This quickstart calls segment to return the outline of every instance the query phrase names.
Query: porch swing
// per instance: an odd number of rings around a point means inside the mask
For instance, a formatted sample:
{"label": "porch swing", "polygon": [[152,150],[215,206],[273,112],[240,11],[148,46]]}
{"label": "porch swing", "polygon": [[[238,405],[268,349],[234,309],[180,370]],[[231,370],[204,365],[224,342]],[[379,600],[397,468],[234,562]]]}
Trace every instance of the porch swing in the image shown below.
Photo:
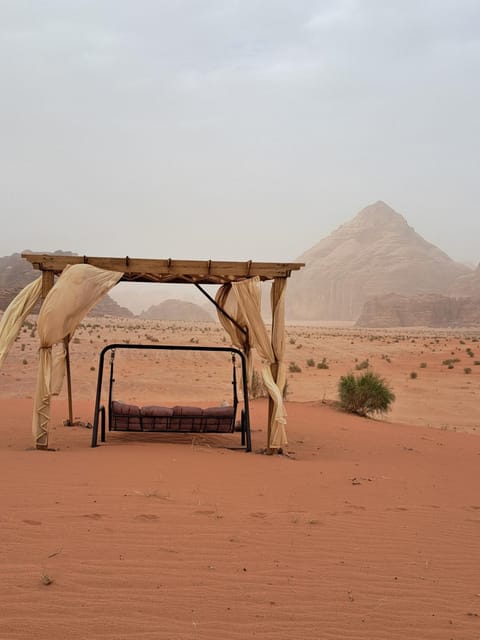
{"label": "porch swing", "polygon": [[[108,418],[108,431],[143,433],[141,432],[160,433],[229,434],[235,433],[238,403],[236,358],[240,358],[242,379],[243,405],[240,416],[241,445],[247,452],[251,451],[251,441],[246,363],[245,355],[239,350],[233,347],[209,347],[193,345],[155,345],[117,343],[108,345],[102,349],[99,360],[95,408],[91,446],[96,448],[98,441],[98,430],[100,422],[101,442],[106,442],[106,424]],[[114,371],[116,351],[133,349],[142,350],[161,350],[207,352],[221,352],[230,353],[232,364],[232,405],[211,407],[204,409],[198,407],[182,406],[169,407],[156,405],[140,406],[125,403],[114,399]],[[110,366],[107,401],[107,409],[101,402],[103,375],[106,355],[110,352]]]}

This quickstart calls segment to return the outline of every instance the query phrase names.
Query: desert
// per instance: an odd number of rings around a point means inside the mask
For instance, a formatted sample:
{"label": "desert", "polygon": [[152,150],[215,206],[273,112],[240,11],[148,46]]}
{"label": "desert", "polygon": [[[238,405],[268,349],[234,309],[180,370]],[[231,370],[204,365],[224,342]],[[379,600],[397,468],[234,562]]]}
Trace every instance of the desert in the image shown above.
{"label": "desert", "polygon": [[[2,500],[1,638],[277,638],[399,638],[466,639],[478,637],[480,614],[478,529],[480,525],[478,387],[480,330],[362,329],[347,323],[288,324],[286,338],[288,446],[283,455],[260,455],[266,439],[267,401],[261,397],[251,400],[253,453],[238,450],[238,435],[108,434],[106,445],[90,449],[90,428],[64,426],[67,409],[65,391],[53,400],[50,444],[54,451],[35,451],[32,446],[31,419],[38,345],[34,315],[28,319],[0,372]],[[191,353],[138,354],[132,351],[119,363],[115,391],[124,401],[211,405],[230,400],[232,372],[219,353],[206,357]],[[99,351],[110,342],[223,345],[229,341],[219,324],[86,317],[71,342],[74,414],[80,425],[92,421]],[[366,363],[388,381],[397,396],[390,413],[373,420],[341,412],[336,406],[338,379],[347,372],[361,370]]]}
{"label": "desert", "polygon": [[353,0],[128,2],[8,0],[0,3],[0,478],[0,640],[480,640],[480,238],[478,128],[480,105],[480,1],[456,0],[386,2]]}

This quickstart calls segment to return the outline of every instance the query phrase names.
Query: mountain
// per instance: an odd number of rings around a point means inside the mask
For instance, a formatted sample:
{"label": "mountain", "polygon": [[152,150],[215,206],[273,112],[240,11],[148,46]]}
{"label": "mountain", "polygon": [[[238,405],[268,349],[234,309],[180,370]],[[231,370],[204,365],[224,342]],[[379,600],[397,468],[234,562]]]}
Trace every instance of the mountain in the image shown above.
{"label": "mountain", "polygon": [[141,314],[141,318],[156,320],[173,320],[213,322],[213,317],[203,308],[199,305],[181,300],[169,299],[152,306]]}
{"label": "mountain", "polygon": [[383,296],[377,296],[367,301],[360,317],[356,322],[356,326],[375,328],[400,327],[411,327],[416,326],[441,328],[448,327],[463,327],[480,325],[480,297],[475,298],[471,297],[456,298],[435,294],[424,294],[413,296],[404,296],[396,294],[387,294]]}
{"label": "mountain", "polygon": [[341,226],[302,255],[297,260],[306,263],[305,269],[292,275],[287,294],[287,315],[290,319],[307,320],[355,320],[360,316],[364,304],[369,298],[390,293],[412,295],[428,293],[447,294],[459,278],[471,275],[471,269],[454,261],[441,250],[421,237],[407,222],[405,218],[382,201],[378,201],[359,212],[353,220]]}
{"label": "mountain", "polygon": [[468,274],[459,277],[451,286],[449,293],[454,296],[469,296],[480,297],[480,263],[476,269]]}
{"label": "mountain", "polygon": [[[5,310],[10,303],[19,292],[28,284],[39,277],[40,272],[33,269],[30,263],[21,257],[20,253],[15,253],[9,256],[0,257],[0,311]],[[107,295],[90,311],[89,316],[103,316],[132,317],[133,315],[131,311],[117,304],[111,297]],[[64,255],[76,255],[70,252],[58,251],[54,253]],[[38,312],[40,305],[39,303],[37,308],[33,312]]]}

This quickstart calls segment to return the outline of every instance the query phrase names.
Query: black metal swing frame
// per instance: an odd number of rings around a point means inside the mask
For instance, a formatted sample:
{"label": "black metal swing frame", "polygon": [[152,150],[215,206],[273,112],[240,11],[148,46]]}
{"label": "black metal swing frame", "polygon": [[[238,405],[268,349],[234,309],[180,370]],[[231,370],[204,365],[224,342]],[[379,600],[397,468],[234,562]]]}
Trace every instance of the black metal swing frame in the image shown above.
{"label": "black metal swing frame", "polygon": [[[154,345],[122,343],[115,343],[105,346],[101,351],[99,359],[96,394],[91,446],[98,447],[98,429],[100,425],[101,442],[106,442],[106,413],[105,406],[101,404],[101,399],[106,355],[111,352],[108,392],[108,430],[120,431],[178,433],[233,433],[235,429],[235,424],[238,400],[236,374],[235,357],[239,357],[241,364],[243,399],[243,408],[241,412],[240,428],[241,434],[241,445],[247,452],[251,452],[251,438],[246,357],[243,352],[233,347],[200,346],[194,345]],[[214,415],[219,412],[220,407],[205,410],[205,414],[197,415],[188,414],[182,419],[182,407],[174,407],[179,411],[175,417],[163,416],[157,420],[162,422],[162,429],[154,428],[155,420],[151,411],[142,416],[143,408],[133,418],[126,414],[121,416],[124,422],[116,420],[117,416],[115,407],[120,403],[113,402],[114,366],[114,358],[116,350],[159,350],[231,353],[232,359],[233,377],[232,381],[233,391],[233,413],[228,419],[228,426]],[[135,420],[135,428],[130,429],[130,425]],[[156,407],[145,407],[150,410]]]}

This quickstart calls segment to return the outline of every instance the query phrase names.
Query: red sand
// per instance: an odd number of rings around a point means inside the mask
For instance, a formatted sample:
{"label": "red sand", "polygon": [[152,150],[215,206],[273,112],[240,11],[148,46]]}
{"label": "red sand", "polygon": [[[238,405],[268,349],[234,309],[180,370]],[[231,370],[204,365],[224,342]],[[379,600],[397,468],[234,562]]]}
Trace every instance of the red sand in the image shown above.
{"label": "red sand", "polygon": [[[21,373],[17,375],[10,355],[2,380],[0,403],[1,532],[0,639],[149,639],[296,639],[300,638],[473,640],[480,638],[480,440],[476,434],[363,419],[338,412],[320,402],[288,402],[290,455],[271,457],[227,449],[238,444],[238,435],[213,437],[110,434],[106,445],[90,450],[90,429],[62,427],[66,409],[64,398],[54,401],[50,443],[59,450],[42,453],[31,449],[31,405]],[[76,384],[75,415],[91,421],[93,404],[89,374],[94,348],[85,358],[83,376]],[[265,400],[253,401],[254,449],[265,446]],[[410,393],[411,412],[420,412],[422,400]],[[326,372],[303,370],[305,389],[309,378]],[[428,367],[439,379],[448,373],[432,371],[434,358],[430,353]],[[18,376],[16,392],[12,377]],[[400,360],[400,350],[391,360]]]}

